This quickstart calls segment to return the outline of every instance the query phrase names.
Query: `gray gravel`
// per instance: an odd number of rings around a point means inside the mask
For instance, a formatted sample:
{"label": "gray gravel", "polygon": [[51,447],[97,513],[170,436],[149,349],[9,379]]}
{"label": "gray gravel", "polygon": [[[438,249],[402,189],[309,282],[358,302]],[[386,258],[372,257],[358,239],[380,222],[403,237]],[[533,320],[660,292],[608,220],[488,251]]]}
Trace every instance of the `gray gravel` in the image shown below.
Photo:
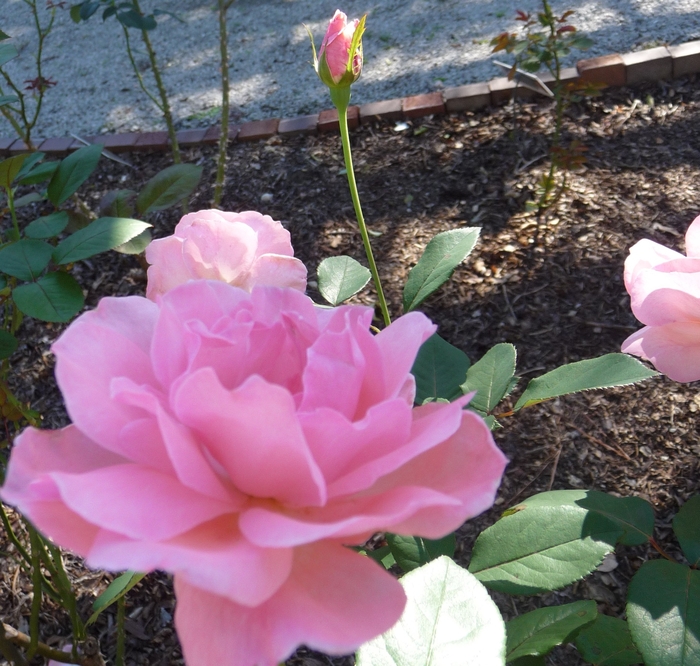
{"label": "gray gravel", "polygon": [[[489,40],[498,33],[516,28],[515,10],[537,11],[539,0],[345,0],[342,9],[352,17],[368,13],[364,42],[365,66],[361,79],[353,88],[353,102],[362,103],[405,96],[488,79],[501,74],[490,60]],[[310,114],[331,106],[328,93],[313,71],[306,23],[319,45],[328,21],[340,0],[235,0],[228,17],[232,120],[239,121]],[[86,23],[74,25],[66,10],[58,10],[54,31],[47,37],[44,74],[59,82],[47,92],[35,136],[62,136],[72,132],[86,134],[163,129],[164,124],[156,108],[140,90],[128,61],[120,27],[112,17],[103,23],[98,13]],[[206,126],[217,122],[220,99],[218,24],[213,0],[141,0],[145,12],[157,7],[178,13],[184,23],[163,15],[152,34],[178,128]],[[586,57],[700,39],[700,0],[585,0],[579,3],[555,0],[552,4],[556,13],[572,7],[577,10],[570,20],[596,43],[586,54],[573,54],[567,64]],[[21,54],[5,68],[19,82],[37,76],[32,70],[36,39],[24,0],[0,0],[0,28],[11,35]],[[138,48],[137,61],[148,84],[153,83],[146,55],[135,30],[131,41]],[[5,120],[0,118],[0,136],[13,136],[13,130]],[[43,0],[38,0],[43,17],[49,17]]]}

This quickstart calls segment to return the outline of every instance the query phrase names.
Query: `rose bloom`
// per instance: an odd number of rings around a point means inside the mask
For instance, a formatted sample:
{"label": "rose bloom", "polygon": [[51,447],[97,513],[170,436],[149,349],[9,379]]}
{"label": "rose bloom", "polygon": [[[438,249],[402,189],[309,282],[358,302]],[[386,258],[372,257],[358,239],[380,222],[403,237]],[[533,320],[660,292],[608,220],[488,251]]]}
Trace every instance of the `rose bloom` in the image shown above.
{"label": "rose bloom", "polygon": [[[353,37],[360,23],[360,19],[354,19],[348,23],[346,14],[337,10],[332,18],[319,50],[317,70],[322,80],[331,87],[348,86],[357,80],[361,73],[363,61],[361,41],[354,54],[350,54]],[[349,71],[348,64],[352,64]]]}
{"label": "rose bloom", "polygon": [[214,210],[204,210],[185,215],[176,226],[173,235],[151,242],[146,250],[146,258],[149,264],[148,274],[147,297],[153,299],[180,284],[192,279],[209,279],[220,280],[250,291],[254,285],[289,287],[305,291],[307,272],[303,263],[294,257],[289,232],[270,217],[254,211],[237,213]]}
{"label": "rose bloom", "polygon": [[55,542],[84,556],[90,566],[101,569],[173,572],[177,599],[175,622],[188,665],[276,666],[302,643],[331,654],[348,653],[396,623],[406,603],[401,585],[377,563],[345,546],[362,544],[378,530],[439,539],[491,505],[506,463],[482,418],[464,408],[468,397],[449,404],[433,403],[413,408],[415,385],[410,370],[420,346],[436,329],[422,313],[407,313],[376,336],[369,332],[373,309],[354,305],[322,310],[297,290],[263,287],[247,292],[222,282],[195,280],[171,289],[156,302],[140,297],[104,298],[95,310],[77,317],[54,345],[57,379],[73,424],[56,432],[28,428],[16,439],[0,497],[17,508]]}
{"label": "rose bloom", "polygon": [[625,285],[631,299],[631,307],[634,314],[646,326],[626,339],[621,351],[639,356],[652,362],[659,371],[676,381],[685,382],[700,380],[700,217],[696,217],[688,229],[685,238],[687,256],[646,239],[640,241],[632,247],[625,263],[624,274]]}

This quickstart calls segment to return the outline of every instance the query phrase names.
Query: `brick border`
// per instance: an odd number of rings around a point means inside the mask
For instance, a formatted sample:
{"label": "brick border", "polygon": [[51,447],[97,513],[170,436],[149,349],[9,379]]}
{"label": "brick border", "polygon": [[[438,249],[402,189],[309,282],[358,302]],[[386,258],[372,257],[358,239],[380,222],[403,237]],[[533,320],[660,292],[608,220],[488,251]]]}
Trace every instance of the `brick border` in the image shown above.
{"label": "brick border", "polygon": [[[507,102],[514,95],[526,99],[534,98],[537,94],[516,84],[505,77],[498,77],[489,81],[448,88],[442,91],[370,103],[349,108],[349,125],[350,129],[377,120],[406,120],[430,115],[478,109]],[[562,81],[569,82],[579,79],[614,86],[632,85],[645,81],[671,80],[690,75],[700,74],[700,39],[673,46],[662,46],[636,52],[621,54],[617,53],[578,61],[576,67],[562,70]],[[277,135],[284,136],[339,131],[336,109],[328,109],[315,114],[293,118],[259,120],[232,126],[229,132],[229,142],[257,141]],[[168,151],[169,145],[167,132],[109,134],[86,138],[92,142],[101,144],[113,152],[144,151]],[[217,144],[219,140],[220,126],[184,130],[177,133],[178,139],[183,147]],[[84,144],[67,136],[35,140],[36,148],[52,155],[61,155],[77,149]],[[24,143],[18,139],[0,137],[0,156],[9,156],[26,150]],[[551,76],[542,76],[544,83],[551,83]]]}

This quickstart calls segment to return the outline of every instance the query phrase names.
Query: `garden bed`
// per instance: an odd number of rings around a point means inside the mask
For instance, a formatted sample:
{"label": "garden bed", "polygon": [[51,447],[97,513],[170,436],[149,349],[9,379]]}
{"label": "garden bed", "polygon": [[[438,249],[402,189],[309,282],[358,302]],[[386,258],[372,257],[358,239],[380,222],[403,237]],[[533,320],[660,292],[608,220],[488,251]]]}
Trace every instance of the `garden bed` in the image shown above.
{"label": "garden bed", "polygon": [[[511,342],[518,348],[518,373],[527,380],[559,365],[619,350],[621,342],[637,328],[622,281],[622,266],[630,246],[643,237],[682,250],[684,231],[700,210],[700,82],[693,79],[611,91],[573,107],[565,124],[569,138],[579,138],[587,147],[585,168],[569,176],[569,189],[541,223],[524,209],[547,162],[547,135],[554,128],[551,106],[532,104],[417,120],[404,125],[391,123],[362,126],[351,134],[359,188],[392,315],[398,316],[406,274],[435,233],[460,226],[482,226],[481,238],[473,254],[423,307],[446,339],[476,360],[497,342]],[[671,555],[679,551],[670,533],[670,518],[686,499],[700,490],[697,425],[700,396],[695,385],[679,385],[661,376],[636,386],[576,395],[538,405],[503,421],[495,437],[510,460],[495,508],[460,529],[457,560],[466,564],[477,533],[494,522],[503,509],[535,493],[557,488],[592,488],[625,496],[635,494],[651,501],[657,514],[657,539]],[[326,134],[231,145],[224,210],[257,210],[280,220],[290,231],[296,254],[310,268],[311,294],[316,299],[313,270],[326,256],[346,254],[365,261],[344,174],[339,136]],[[127,598],[127,664],[177,664],[181,658],[172,623],[174,602],[168,576],[157,573],[146,578]],[[45,427],[65,426],[67,419],[55,383],[49,345],[63,327],[27,319],[19,333],[23,345],[14,358],[17,394],[43,414]],[[558,592],[531,598],[496,597],[506,618],[545,605],[588,598],[597,600],[602,613],[623,615],[627,582],[650,553],[648,547],[619,548],[616,568]],[[76,264],[72,272],[86,291],[90,309],[105,295],[144,294],[147,275],[138,257],[110,253]],[[93,210],[107,190],[139,187],[171,162],[166,154],[129,154],[134,169],[104,159],[80,193]],[[9,554],[0,560],[0,614],[5,622],[26,632],[31,586],[4,540],[0,550]],[[189,203],[190,211],[210,207],[216,148],[186,149],[184,159],[205,166],[201,187]],[[105,573],[85,571],[77,560],[67,556],[84,615],[111,577]],[[42,617],[42,641],[56,643],[70,632],[69,618],[46,603]],[[114,615],[108,610],[96,626],[105,656],[114,655]],[[171,233],[180,216],[176,208],[151,216],[157,238]],[[350,664],[348,659],[329,660],[302,650],[288,664]],[[573,665],[580,663],[573,648],[560,648],[547,663]],[[368,290],[354,300],[372,304],[375,296]],[[26,208],[27,220],[48,211]]]}

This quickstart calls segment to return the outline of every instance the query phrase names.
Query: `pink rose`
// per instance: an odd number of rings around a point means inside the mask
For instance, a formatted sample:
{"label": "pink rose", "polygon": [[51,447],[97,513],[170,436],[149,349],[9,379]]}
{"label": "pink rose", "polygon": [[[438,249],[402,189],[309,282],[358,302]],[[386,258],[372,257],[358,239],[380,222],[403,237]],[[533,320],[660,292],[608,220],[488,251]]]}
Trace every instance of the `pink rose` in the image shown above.
{"label": "pink rose", "polygon": [[[346,15],[338,9],[330,22],[329,26],[320,47],[317,65],[317,71],[321,79],[330,87],[347,87],[359,78],[363,64],[361,35],[364,30],[364,20],[355,19],[348,23]],[[355,51],[351,55],[352,41],[358,26],[360,31],[360,40]]]}
{"label": "pink rose", "polygon": [[193,279],[214,279],[229,283],[249,291],[256,285],[266,286],[291,287],[305,291],[307,272],[302,262],[294,258],[289,232],[270,217],[254,211],[236,213],[213,210],[205,210],[185,215],[177,225],[173,235],[152,242],[146,249],[146,259],[151,265],[148,270],[147,298],[153,299],[178,285]]}
{"label": "pink rose", "polygon": [[469,398],[412,408],[416,384],[409,372],[420,345],[436,329],[422,313],[409,313],[375,336],[368,332],[373,310],[355,305],[322,310],[295,289],[255,288],[251,294],[222,282],[197,280],[169,290],[157,303],[140,297],[104,298],[96,310],[80,315],[55,343],[56,373],[73,424],[57,432],[28,428],[16,439],[1,496],[59,544],[84,556],[93,568],[173,571],[177,598],[176,625],[188,665],[276,666],[303,643],[332,654],[346,653],[391,627],[401,615],[406,600],[400,584],[378,564],[344,546],[362,543],[378,530],[439,539],[491,505],[506,462],[481,418],[463,409]]}
{"label": "pink rose", "polygon": [[626,288],[631,297],[631,307],[634,314],[646,326],[625,340],[621,351],[639,356],[652,362],[659,371],[676,381],[687,382],[700,380],[700,217],[696,217],[686,232],[686,256],[646,239],[640,241],[632,247],[625,263],[624,279]]}

